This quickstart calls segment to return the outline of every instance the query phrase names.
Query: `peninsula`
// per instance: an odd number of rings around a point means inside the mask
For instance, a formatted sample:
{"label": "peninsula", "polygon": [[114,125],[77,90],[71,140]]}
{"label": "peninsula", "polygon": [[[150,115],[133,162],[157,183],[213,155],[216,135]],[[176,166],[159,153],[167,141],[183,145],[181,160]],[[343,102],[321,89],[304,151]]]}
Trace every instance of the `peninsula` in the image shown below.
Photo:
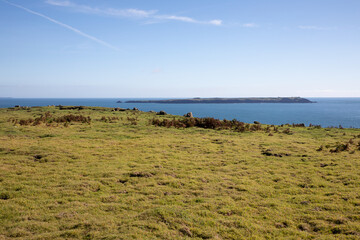
{"label": "peninsula", "polygon": [[[315,103],[307,99],[299,97],[281,97],[273,98],[269,97],[267,98],[201,98],[181,99],[177,99],[155,100],[136,100],[126,101],[126,103],[151,103],[174,104],[195,104],[199,103],[204,104],[210,104],[217,103],[221,104],[238,103]],[[117,102],[120,103],[120,101]]]}

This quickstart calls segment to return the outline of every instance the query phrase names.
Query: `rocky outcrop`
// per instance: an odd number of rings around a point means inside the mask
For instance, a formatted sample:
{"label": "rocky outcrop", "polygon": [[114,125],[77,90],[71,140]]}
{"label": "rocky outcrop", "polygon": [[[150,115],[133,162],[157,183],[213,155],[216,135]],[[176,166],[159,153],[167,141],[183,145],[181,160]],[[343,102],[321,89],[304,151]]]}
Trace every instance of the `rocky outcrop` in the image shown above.
{"label": "rocky outcrop", "polygon": [[186,117],[193,118],[193,113],[191,112],[188,113],[183,116]]}
{"label": "rocky outcrop", "polygon": [[167,113],[166,112],[161,110],[161,111],[158,112],[157,115],[167,115]]}

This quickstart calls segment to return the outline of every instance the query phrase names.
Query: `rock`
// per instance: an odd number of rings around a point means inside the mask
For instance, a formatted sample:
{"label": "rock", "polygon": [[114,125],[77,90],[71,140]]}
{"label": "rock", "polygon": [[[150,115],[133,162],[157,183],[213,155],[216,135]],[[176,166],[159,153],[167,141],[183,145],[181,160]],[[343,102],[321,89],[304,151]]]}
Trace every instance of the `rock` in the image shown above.
{"label": "rock", "polygon": [[158,115],[167,115],[167,113],[166,112],[161,110],[161,111],[156,114]]}
{"label": "rock", "polygon": [[139,111],[139,109],[135,107],[131,110],[138,111]]}
{"label": "rock", "polygon": [[13,107],[17,108],[20,108],[20,105],[16,105]]}
{"label": "rock", "polygon": [[155,111],[151,110],[150,109],[149,113],[157,113]]}
{"label": "rock", "polygon": [[186,117],[193,118],[193,113],[191,112],[188,113],[183,116]]}
{"label": "rock", "polygon": [[256,121],[254,121],[254,124],[260,124],[260,122]]}
{"label": "rock", "polygon": [[122,103],[122,101],[118,101],[115,103]]}

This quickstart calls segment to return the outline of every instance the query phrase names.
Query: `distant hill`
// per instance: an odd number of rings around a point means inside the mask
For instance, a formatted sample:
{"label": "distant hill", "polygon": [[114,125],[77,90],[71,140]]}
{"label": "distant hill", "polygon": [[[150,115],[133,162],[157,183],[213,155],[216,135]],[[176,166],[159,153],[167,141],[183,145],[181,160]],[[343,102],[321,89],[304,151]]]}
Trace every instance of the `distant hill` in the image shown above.
{"label": "distant hill", "polygon": [[[307,99],[299,97],[282,97],[274,98],[268,97],[270,98],[200,98],[182,99],[178,99],[156,100],[138,100],[126,101],[126,103],[152,103],[175,104],[194,104],[201,103],[206,104],[217,103],[221,104],[238,103],[315,103]],[[117,102],[120,103],[120,101]]]}

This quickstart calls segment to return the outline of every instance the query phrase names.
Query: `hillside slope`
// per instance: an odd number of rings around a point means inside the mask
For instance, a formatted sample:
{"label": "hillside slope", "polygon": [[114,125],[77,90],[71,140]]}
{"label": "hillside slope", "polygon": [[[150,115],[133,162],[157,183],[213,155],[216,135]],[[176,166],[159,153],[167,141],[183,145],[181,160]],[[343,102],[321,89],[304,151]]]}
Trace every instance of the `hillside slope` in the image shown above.
{"label": "hillside slope", "polygon": [[317,127],[270,126],[251,124],[247,131],[206,129],[197,127],[183,128],[152,126],[152,119],[172,121],[185,118],[171,115],[163,116],[137,111],[113,111],[107,108],[70,108],[45,107],[31,108],[0,109],[0,239],[52,239],[56,238],[77,239],[310,239],[359,239],[360,232],[360,129],[324,129]]}

